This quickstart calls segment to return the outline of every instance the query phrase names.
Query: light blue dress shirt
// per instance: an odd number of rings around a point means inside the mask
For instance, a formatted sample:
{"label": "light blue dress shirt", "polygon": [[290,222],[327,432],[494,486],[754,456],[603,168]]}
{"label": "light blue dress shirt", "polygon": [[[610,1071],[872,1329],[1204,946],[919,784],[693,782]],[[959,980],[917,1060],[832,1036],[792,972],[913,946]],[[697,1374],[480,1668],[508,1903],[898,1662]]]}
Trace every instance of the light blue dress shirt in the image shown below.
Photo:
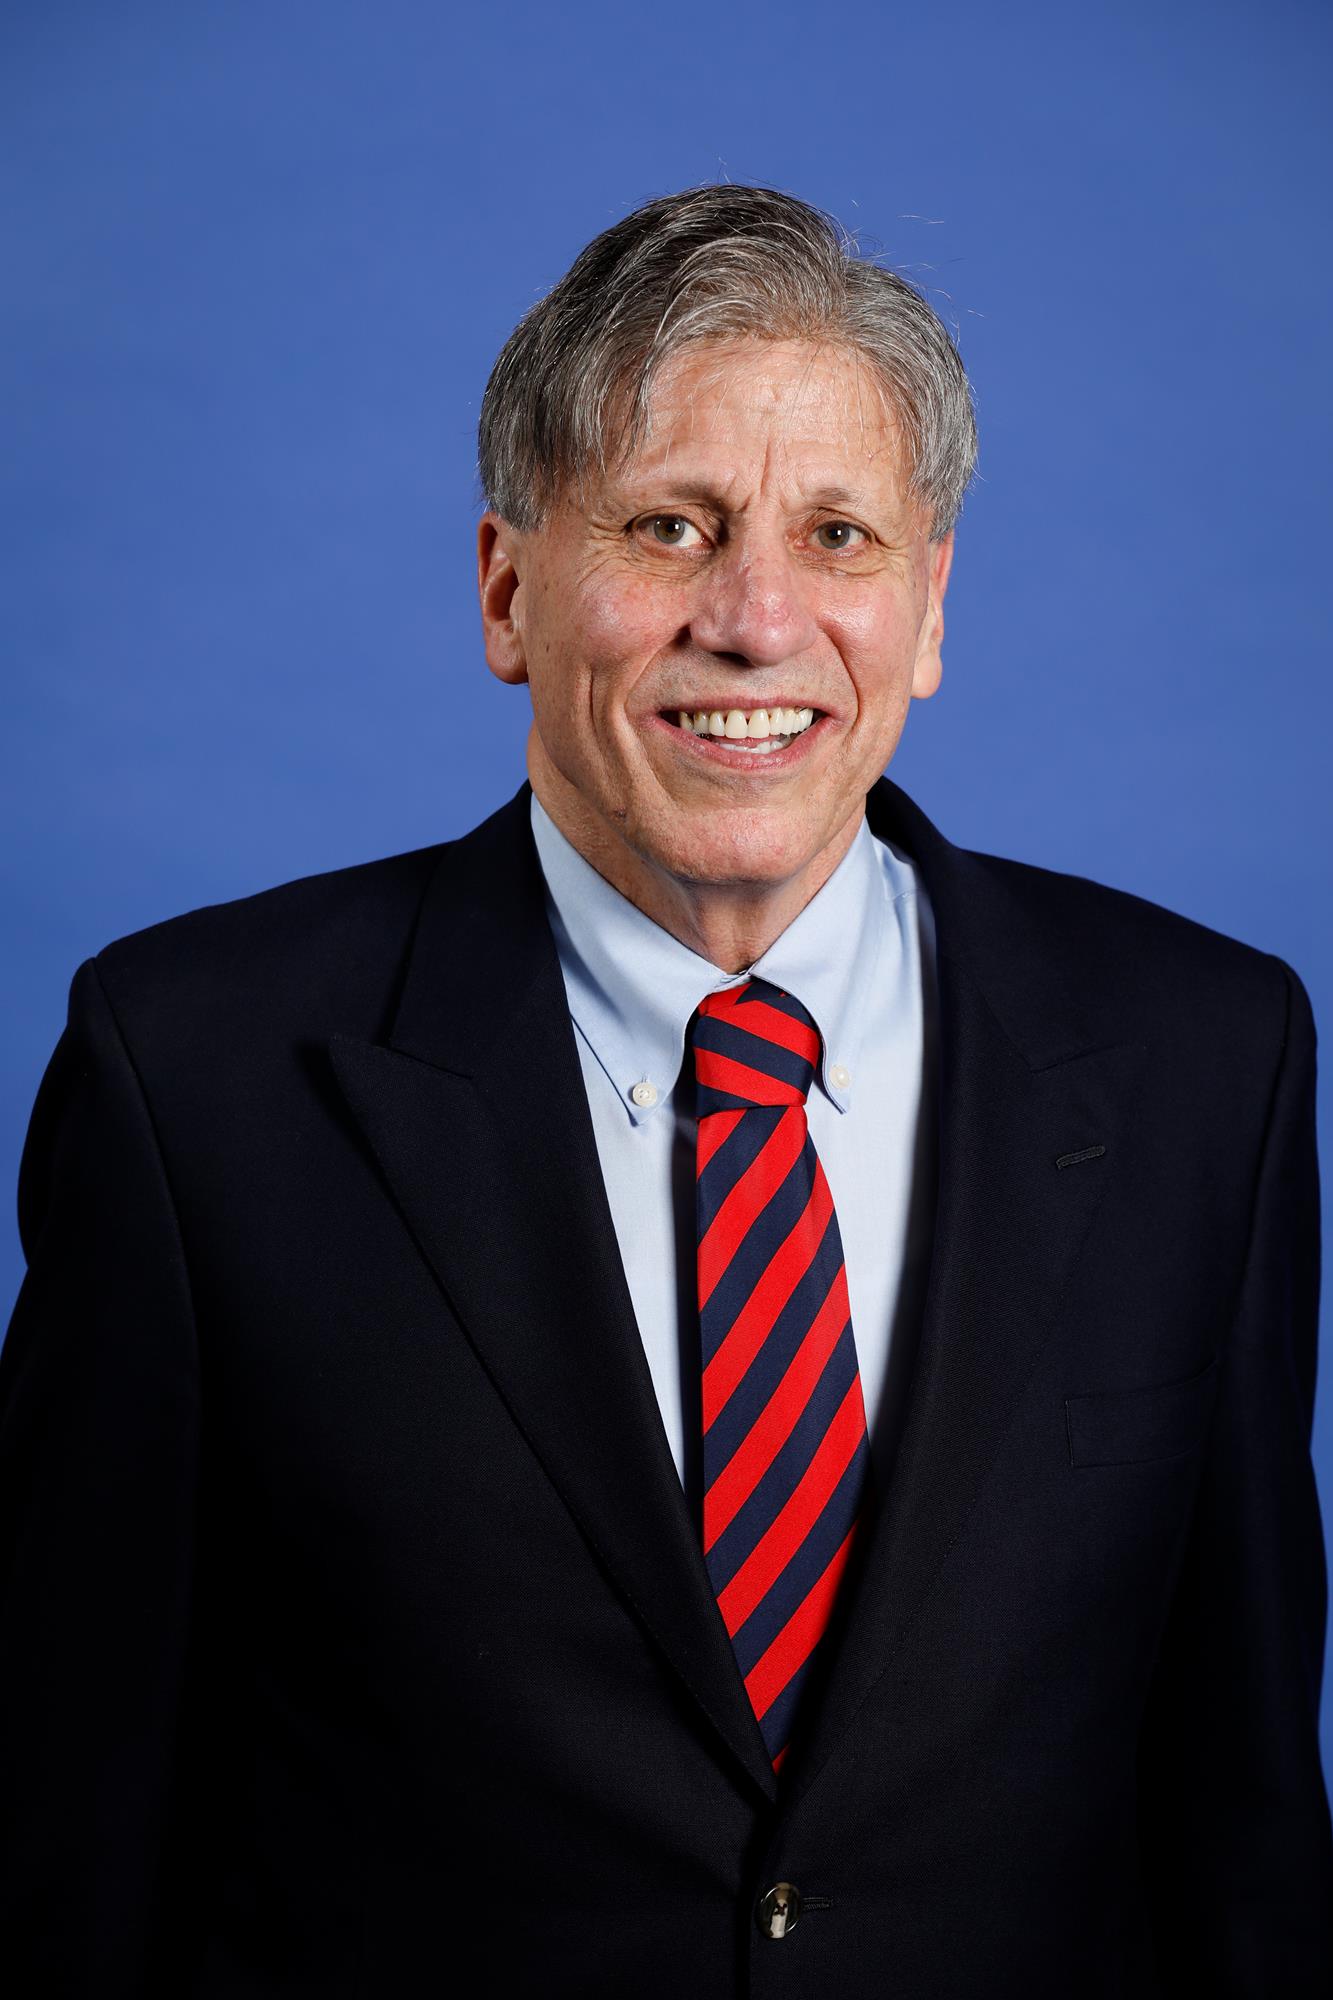
{"label": "light blue dress shirt", "polygon": [[812,1015],[823,1040],[822,1060],[807,1103],[808,1125],[833,1196],[842,1239],[871,1452],[885,1471],[886,1427],[878,1423],[895,1340],[913,1340],[928,1265],[933,1221],[936,1009],[934,931],[928,900],[907,856],[873,836],[865,822],[832,877],[747,973],[732,975],[699,956],[620,895],[565,839],[533,795],[531,817],[606,1190],[629,1290],[669,1444],[681,1479],[697,1461],[698,1325],[695,1292],[694,1121],[685,1091],[678,1091],[689,1022],[703,997],[755,974],[794,994]]}

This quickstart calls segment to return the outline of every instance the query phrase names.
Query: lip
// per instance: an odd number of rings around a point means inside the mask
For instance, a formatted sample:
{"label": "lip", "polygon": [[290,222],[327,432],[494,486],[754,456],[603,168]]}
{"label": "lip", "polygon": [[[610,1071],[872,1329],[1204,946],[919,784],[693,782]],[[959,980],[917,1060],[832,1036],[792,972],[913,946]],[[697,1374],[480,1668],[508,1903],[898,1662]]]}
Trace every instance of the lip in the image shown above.
{"label": "lip", "polygon": [[744,772],[758,776],[788,772],[809,756],[811,740],[821,738],[829,727],[836,726],[834,717],[824,712],[782,750],[758,754],[739,749],[732,740],[689,733],[655,712],[646,717],[646,726],[671,738],[680,753],[701,758],[718,768]]}
{"label": "lip", "polygon": [[816,710],[817,705],[801,694],[788,699],[779,698],[763,701],[752,700],[742,706],[733,694],[716,699],[694,698],[690,700],[663,704],[654,712],[668,718],[680,712],[719,711],[725,716],[732,710],[740,708],[747,714],[761,707],[770,710],[774,707],[800,709],[806,707]]}

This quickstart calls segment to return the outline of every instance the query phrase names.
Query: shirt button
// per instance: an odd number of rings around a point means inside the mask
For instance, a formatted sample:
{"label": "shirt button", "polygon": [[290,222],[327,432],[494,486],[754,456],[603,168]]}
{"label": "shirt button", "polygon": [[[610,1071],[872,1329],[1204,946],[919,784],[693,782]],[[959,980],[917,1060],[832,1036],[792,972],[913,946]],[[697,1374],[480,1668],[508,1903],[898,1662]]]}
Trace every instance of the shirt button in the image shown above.
{"label": "shirt button", "polygon": [[829,1074],[830,1081],[834,1088],[841,1090],[845,1090],[849,1088],[851,1081],[850,1070],[839,1064],[835,1064],[830,1067]]}
{"label": "shirt button", "polygon": [[631,1099],[636,1106],[643,1109],[651,1108],[658,1100],[658,1090],[650,1081],[642,1080],[633,1086],[630,1093]]}
{"label": "shirt button", "polygon": [[760,1898],[757,1910],[758,1927],[763,1935],[775,1939],[782,1939],[797,1923],[801,1910],[801,1896],[794,1884],[782,1882],[773,1886]]}

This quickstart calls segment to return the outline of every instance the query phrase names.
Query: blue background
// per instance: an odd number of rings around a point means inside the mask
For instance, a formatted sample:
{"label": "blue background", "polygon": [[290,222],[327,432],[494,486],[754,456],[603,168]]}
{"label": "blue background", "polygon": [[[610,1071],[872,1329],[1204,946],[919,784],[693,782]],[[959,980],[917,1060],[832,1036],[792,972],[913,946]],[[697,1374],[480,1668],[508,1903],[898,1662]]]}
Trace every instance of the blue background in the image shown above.
{"label": "blue background", "polygon": [[[474,429],[487,370],[513,322],[591,236],[647,196],[709,179],[763,180],[826,206],[922,285],[956,326],[980,407],[982,467],[958,536],[942,693],[914,709],[893,771],[952,839],[1125,886],[1288,959],[1306,979],[1326,1034],[1332,1023],[1329,611],[1330,141],[1326,97],[1333,19],[1323,4],[833,6],[780,4],[453,8],[418,0],[124,4],[11,0],[0,35],[6,442],[0,457],[5,643],[0,779],[4,1031],[0,1057],[0,1180],[12,1188],[28,1113],[77,962],[114,937],[186,908],[456,834],[508,796],[521,776],[526,699],[486,674],[473,592]],[[1325,1348],[1315,1435],[1325,1514],[1333,1522],[1333,1362]],[[0,1219],[0,1313],[23,1269],[10,1196]]]}

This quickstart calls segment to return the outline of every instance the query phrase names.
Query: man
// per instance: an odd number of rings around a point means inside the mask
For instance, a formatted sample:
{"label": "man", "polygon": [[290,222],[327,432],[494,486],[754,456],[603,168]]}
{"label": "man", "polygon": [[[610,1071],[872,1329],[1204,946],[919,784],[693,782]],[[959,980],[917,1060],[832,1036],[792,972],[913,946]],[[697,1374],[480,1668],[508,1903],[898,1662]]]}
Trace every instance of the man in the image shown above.
{"label": "man", "polygon": [[479,585],[489,666],[531,693],[530,786],[462,840],[296,883],[121,938],[82,966],[34,1113],[19,1190],[28,1273],[0,1368],[5,1974],[21,1995],[411,1996],[446,1991],[592,1996],[1302,1996],[1330,1990],[1333,1858],[1316,1742],[1326,1576],[1309,1449],[1317,1276],[1313,1026],[1304,988],[1286,964],[1116,891],[955,848],[883,773],[912,700],[937,687],[953,524],[973,463],[969,392],[948,334],[910,286],[854,256],[825,217],[773,191],[715,186],[650,203],[595,240],[505,347],[483,405]]}

